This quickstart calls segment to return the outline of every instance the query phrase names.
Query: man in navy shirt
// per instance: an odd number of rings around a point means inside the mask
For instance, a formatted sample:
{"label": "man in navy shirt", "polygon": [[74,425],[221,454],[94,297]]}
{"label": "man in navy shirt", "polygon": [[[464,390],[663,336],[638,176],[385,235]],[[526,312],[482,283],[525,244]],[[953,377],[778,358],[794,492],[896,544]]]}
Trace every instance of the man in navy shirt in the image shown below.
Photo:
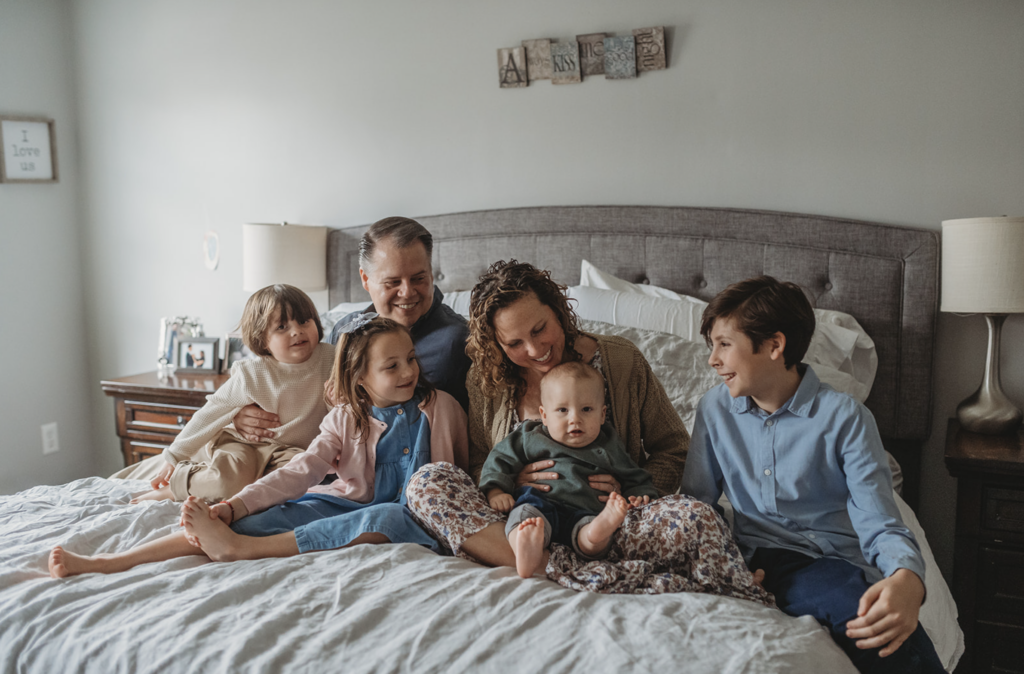
{"label": "man in navy shirt", "polygon": [[[342,327],[360,313],[374,311],[407,327],[410,331],[423,374],[435,386],[453,396],[464,408],[468,408],[468,397],[465,382],[471,362],[464,350],[469,333],[466,320],[442,302],[443,294],[434,285],[431,261],[432,237],[428,230],[414,220],[402,217],[389,217],[374,223],[360,240],[360,276],[364,287],[370,294],[372,303],[362,311],[346,315],[334,326],[329,341],[336,345]],[[279,425],[278,416],[249,404],[234,417],[235,428],[251,441],[274,437],[273,429]]]}

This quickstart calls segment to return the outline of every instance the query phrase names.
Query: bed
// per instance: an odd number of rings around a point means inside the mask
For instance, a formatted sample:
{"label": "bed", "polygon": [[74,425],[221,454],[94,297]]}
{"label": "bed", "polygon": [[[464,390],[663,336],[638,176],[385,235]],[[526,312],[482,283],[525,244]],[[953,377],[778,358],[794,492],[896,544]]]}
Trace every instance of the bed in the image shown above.
{"label": "bed", "polygon": [[[89,477],[66,485],[37,487],[0,501],[0,670],[14,672],[89,671],[115,672],[274,671],[523,671],[854,672],[852,665],[811,618],[794,619],[750,602],[705,595],[604,595],[573,592],[542,578],[520,580],[512,569],[491,569],[408,545],[370,546],[270,560],[216,564],[197,557],[139,566],[123,574],[51,580],[46,571],[46,553],[57,543],[86,554],[123,550],[175,530],[178,507],[156,501],[127,507],[128,496],[146,483]],[[914,514],[920,479],[920,451],[930,429],[932,344],[937,303],[938,233],[823,217],[746,210],[648,207],[539,207],[462,213],[418,218],[434,235],[433,264],[437,286],[454,302],[492,261],[514,257],[551,270],[556,281],[579,288],[587,265],[630,286],[626,294],[661,288],[704,302],[733,281],[765,272],[803,285],[816,308],[852,316],[870,338],[877,361],[864,396],[903,475],[901,510],[926,550],[928,598],[920,616],[950,672],[964,650],[954,605]],[[704,345],[616,320],[588,323],[585,328],[621,334],[641,344],[662,379],[677,380],[676,371],[699,371],[707,354]],[[358,227],[331,231],[328,258],[331,306],[368,300],[358,281]],[[674,393],[682,416],[695,390]]]}

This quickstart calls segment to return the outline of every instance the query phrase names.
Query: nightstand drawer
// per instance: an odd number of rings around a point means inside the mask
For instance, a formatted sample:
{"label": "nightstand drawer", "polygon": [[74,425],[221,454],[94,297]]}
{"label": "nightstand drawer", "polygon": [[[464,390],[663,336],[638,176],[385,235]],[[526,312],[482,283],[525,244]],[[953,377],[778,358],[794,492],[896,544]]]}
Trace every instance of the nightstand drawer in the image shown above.
{"label": "nightstand drawer", "polygon": [[1002,487],[987,486],[984,490],[983,499],[983,527],[991,530],[1024,533],[1024,490]]}
{"label": "nightstand drawer", "polygon": [[129,439],[122,440],[122,450],[128,465],[139,462],[148,458],[161,454],[168,445],[156,443],[152,443]]}
{"label": "nightstand drawer", "polygon": [[973,662],[973,672],[985,672],[1024,673],[1024,660],[1021,656],[1021,644],[1024,640],[1024,627],[989,622],[979,620],[974,628],[977,647]]}
{"label": "nightstand drawer", "polygon": [[126,431],[139,431],[153,433],[168,433],[176,436],[200,408],[189,406],[146,402],[130,400],[124,400],[124,422]]}
{"label": "nightstand drawer", "polygon": [[1024,550],[1014,549],[1004,549],[982,546],[979,551],[978,610],[990,618],[994,614],[1009,616],[1024,616]]}

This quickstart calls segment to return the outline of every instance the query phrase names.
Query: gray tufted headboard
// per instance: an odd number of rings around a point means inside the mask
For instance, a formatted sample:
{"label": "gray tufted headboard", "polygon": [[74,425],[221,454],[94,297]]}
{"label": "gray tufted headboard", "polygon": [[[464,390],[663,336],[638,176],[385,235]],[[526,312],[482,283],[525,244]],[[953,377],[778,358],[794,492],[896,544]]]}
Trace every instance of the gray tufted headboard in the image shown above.
{"label": "gray tufted headboard", "polygon": [[[558,282],[571,286],[579,283],[581,259],[588,259],[602,269],[632,282],[647,282],[706,300],[731,283],[763,273],[801,284],[815,307],[843,311],[854,316],[874,340],[880,364],[867,406],[872,410],[887,447],[903,465],[906,501],[915,506],[919,473],[920,445],[930,434],[932,353],[938,297],[939,233],[821,216],[749,210],[680,207],[586,206],[582,207],[537,207],[470,212],[417,218],[434,236],[433,266],[437,285],[443,291],[471,289],[479,275],[494,261],[513,258],[550,270]],[[331,303],[369,299],[358,280],[358,240],[366,226],[334,230],[329,235],[328,264]]]}

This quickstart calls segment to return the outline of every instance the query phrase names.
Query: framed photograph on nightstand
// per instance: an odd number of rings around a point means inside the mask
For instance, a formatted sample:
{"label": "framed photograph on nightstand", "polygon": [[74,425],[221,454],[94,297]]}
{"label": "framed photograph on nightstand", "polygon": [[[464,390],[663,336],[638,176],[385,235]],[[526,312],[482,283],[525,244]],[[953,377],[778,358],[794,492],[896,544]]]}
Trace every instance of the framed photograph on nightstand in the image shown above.
{"label": "framed photograph on nightstand", "polygon": [[220,374],[218,354],[220,339],[207,337],[176,336],[174,340],[173,362],[176,367],[175,374]]}

